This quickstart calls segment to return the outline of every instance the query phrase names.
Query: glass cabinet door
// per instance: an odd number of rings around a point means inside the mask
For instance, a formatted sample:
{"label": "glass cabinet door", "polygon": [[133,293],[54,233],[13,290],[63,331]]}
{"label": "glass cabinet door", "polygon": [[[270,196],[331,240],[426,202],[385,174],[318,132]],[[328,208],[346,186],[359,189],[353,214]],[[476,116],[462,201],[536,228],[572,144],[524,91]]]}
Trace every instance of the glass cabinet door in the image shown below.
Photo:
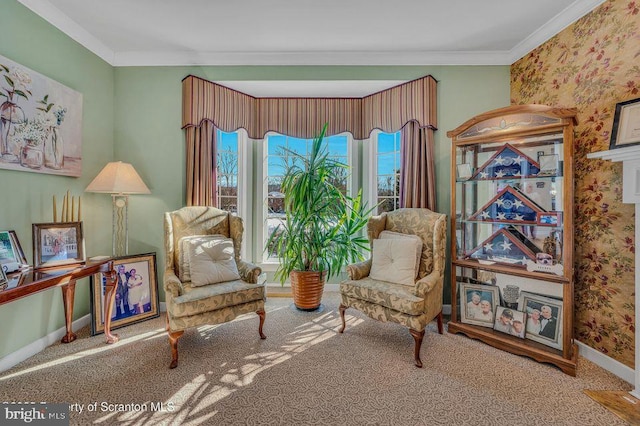
{"label": "glass cabinet door", "polygon": [[563,235],[563,154],[564,150],[562,132],[510,140],[506,142],[486,142],[456,146],[456,207],[456,258],[484,265],[499,265],[556,275],[565,275],[562,247]]}

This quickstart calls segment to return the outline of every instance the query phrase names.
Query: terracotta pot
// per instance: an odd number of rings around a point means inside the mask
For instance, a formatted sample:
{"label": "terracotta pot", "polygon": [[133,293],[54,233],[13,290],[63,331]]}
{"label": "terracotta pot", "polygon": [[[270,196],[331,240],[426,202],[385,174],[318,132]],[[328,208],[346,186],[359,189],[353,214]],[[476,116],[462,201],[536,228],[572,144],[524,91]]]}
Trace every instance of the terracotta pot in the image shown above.
{"label": "terracotta pot", "polygon": [[303,310],[315,310],[320,306],[323,290],[326,279],[327,272],[323,271],[322,273],[314,271],[291,271],[290,277],[294,303],[297,308]]}

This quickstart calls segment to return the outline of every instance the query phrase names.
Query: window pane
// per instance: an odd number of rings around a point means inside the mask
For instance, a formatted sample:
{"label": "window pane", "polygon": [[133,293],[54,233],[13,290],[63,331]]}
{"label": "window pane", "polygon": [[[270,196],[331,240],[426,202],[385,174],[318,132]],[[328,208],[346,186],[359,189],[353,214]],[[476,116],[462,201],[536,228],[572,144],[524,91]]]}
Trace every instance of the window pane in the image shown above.
{"label": "window pane", "polygon": [[395,194],[396,180],[395,175],[386,175],[378,177],[378,192],[377,192],[379,196],[394,196]]}
{"label": "window pane", "polygon": [[277,155],[283,153],[282,148],[286,147],[286,137],[281,135],[271,135],[267,137],[268,153],[270,155]]}
{"label": "window pane", "polygon": [[237,213],[237,197],[220,197],[220,202],[219,204],[221,209],[234,213]]}
{"label": "window pane", "polygon": [[378,134],[378,153],[388,153],[396,151],[395,144],[395,134],[383,133]]}
{"label": "window pane", "polygon": [[394,153],[378,155],[378,162],[377,166],[379,175],[388,174],[393,174],[397,169],[395,163],[395,156]]}
{"label": "window pane", "polygon": [[328,148],[330,156],[340,156],[346,158],[347,154],[347,136],[334,136],[329,138],[328,139]]}
{"label": "window pane", "polygon": [[218,131],[217,136],[218,142],[217,146],[219,151],[227,151],[238,152],[238,135],[236,132],[232,133],[228,133],[220,131]]}

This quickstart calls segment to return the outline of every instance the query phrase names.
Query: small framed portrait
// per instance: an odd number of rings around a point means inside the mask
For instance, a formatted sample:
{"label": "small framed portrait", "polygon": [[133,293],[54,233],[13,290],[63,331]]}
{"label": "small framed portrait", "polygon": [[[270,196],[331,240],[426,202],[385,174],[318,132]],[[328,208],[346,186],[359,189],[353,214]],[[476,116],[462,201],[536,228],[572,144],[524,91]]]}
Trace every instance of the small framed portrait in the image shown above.
{"label": "small framed portrait", "polygon": [[494,315],[495,307],[500,303],[499,288],[495,286],[479,284],[463,283],[459,283],[461,322],[476,325],[493,328],[494,320]]}
{"label": "small framed portrait", "polygon": [[536,219],[538,225],[545,226],[557,226],[562,223],[562,211],[552,211],[550,212],[537,212]]}
{"label": "small framed portrait", "polygon": [[525,312],[515,310],[501,306],[497,306],[495,314],[494,330],[524,339],[525,335],[526,316]]}
{"label": "small framed portrait", "polygon": [[462,164],[458,164],[456,167],[457,176],[458,180],[468,180],[472,175],[472,169],[470,164],[468,163],[464,163]]}
{"label": "small framed portrait", "polygon": [[[156,253],[143,254],[120,257],[114,260],[114,267],[116,274],[115,300],[111,315],[111,330],[119,328],[159,316],[159,300],[156,270]],[[106,283],[106,278],[101,272],[91,276],[91,288],[92,335],[104,333],[104,314]]]}
{"label": "small framed portrait", "polygon": [[0,268],[6,273],[10,273],[18,270],[24,267],[28,266],[25,256],[15,231],[11,230],[0,231]]}
{"label": "small framed portrait", "polygon": [[613,125],[611,133],[610,145],[609,149],[615,149],[640,144],[640,98],[617,103],[616,105]]}
{"label": "small framed portrait", "polygon": [[559,167],[559,156],[556,154],[551,154],[549,155],[542,155],[539,157],[540,171],[538,175],[547,176],[554,176],[558,173]]}
{"label": "small framed portrait", "polygon": [[33,256],[35,268],[42,268],[81,263],[85,261],[83,232],[82,231],[82,222],[66,222],[64,223],[49,223],[33,224]]}
{"label": "small framed portrait", "polygon": [[532,293],[522,292],[518,304],[518,310],[525,312],[527,317],[525,338],[541,343],[556,349],[562,350],[562,321],[563,311],[562,300],[552,298]]}

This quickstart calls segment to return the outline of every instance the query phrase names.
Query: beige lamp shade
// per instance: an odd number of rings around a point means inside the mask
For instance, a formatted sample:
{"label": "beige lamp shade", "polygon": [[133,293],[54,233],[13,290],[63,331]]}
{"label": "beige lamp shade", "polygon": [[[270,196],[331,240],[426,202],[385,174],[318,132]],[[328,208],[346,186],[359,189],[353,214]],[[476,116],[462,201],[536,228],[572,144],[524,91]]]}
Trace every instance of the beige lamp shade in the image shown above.
{"label": "beige lamp shade", "polygon": [[84,191],[88,192],[118,194],[150,194],[150,191],[131,164],[119,161],[108,163],[87,187]]}

